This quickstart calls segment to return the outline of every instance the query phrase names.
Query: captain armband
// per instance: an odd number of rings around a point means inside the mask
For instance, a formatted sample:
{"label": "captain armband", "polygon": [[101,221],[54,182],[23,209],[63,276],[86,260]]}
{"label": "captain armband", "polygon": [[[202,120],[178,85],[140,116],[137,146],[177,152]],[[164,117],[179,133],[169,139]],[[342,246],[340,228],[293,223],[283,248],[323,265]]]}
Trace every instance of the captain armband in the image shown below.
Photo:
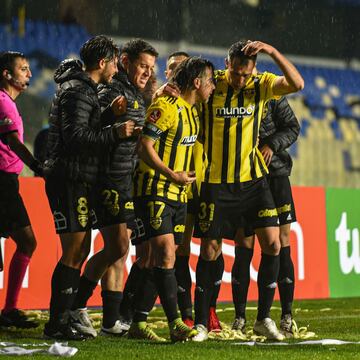
{"label": "captain armband", "polygon": [[143,131],[143,135],[149,137],[155,141],[159,139],[160,135],[164,132],[162,130],[152,124],[147,123],[144,128]]}

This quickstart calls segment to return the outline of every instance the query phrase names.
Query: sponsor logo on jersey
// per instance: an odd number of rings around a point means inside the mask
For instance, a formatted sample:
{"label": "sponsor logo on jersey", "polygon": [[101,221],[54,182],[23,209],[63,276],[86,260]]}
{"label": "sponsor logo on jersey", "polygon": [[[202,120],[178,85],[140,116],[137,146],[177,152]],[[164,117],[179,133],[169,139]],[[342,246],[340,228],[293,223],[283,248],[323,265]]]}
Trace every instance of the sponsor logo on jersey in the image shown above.
{"label": "sponsor logo on jersey", "polygon": [[216,108],[216,116],[219,117],[236,117],[249,116],[253,114],[254,110],[254,105],[251,105],[246,108],[247,107],[239,107],[225,108],[227,107],[220,108]]}
{"label": "sponsor logo on jersey", "polygon": [[197,135],[192,135],[190,136],[185,136],[181,141],[181,145],[187,146],[191,146],[195,144],[197,137]]}

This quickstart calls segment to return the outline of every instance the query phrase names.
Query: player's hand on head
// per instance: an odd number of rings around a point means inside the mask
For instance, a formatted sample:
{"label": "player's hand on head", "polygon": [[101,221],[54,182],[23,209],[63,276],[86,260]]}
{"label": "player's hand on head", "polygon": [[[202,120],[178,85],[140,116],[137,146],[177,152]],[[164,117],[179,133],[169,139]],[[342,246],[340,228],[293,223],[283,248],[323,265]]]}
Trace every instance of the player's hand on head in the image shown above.
{"label": "player's hand on head", "polygon": [[116,131],[119,138],[126,138],[132,136],[133,136],[134,131],[135,127],[135,123],[133,120],[129,120],[127,121],[122,123],[118,123],[114,125],[114,127]]}
{"label": "player's hand on head", "polygon": [[270,55],[274,49],[271,45],[265,43],[260,41],[249,41],[251,42],[247,42],[245,46],[242,49],[242,51],[246,54],[244,55],[253,56],[259,53],[260,52],[265,53]]}
{"label": "player's hand on head", "polygon": [[115,116],[120,116],[126,113],[127,107],[127,99],[123,96],[122,95],[117,97],[112,101],[111,106],[111,108]]}
{"label": "player's hand on head", "polygon": [[177,98],[180,94],[180,90],[179,89],[175,84],[170,83],[166,83],[163,85],[154,93],[153,100],[156,100],[158,97],[163,96],[172,96]]}

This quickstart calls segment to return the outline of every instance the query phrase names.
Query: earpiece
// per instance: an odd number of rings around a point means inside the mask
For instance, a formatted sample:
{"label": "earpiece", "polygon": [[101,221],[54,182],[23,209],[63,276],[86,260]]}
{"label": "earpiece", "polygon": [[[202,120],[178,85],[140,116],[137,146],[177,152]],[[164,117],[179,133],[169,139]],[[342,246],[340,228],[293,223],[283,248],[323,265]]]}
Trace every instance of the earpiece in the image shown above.
{"label": "earpiece", "polygon": [[6,79],[9,80],[13,79],[12,78],[11,74],[9,73],[6,74]]}

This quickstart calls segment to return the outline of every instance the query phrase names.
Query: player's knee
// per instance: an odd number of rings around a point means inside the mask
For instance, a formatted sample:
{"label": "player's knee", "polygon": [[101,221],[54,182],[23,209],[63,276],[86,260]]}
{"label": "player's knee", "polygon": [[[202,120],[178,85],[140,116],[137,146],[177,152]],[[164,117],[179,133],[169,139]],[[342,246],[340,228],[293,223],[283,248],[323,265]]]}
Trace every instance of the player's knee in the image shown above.
{"label": "player's knee", "polygon": [[207,261],[215,261],[221,252],[222,246],[222,242],[220,238],[220,240],[214,239],[202,239],[201,241],[200,254],[203,259]]}
{"label": "player's knee", "polygon": [[279,255],[281,247],[280,240],[276,238],[275,240],[274,238],[272,242],[271,240],[267,247],[268,249],[268,254],[274,256]]}
{"label": "player's knee", "polygon": [[289,246],[290,244],[290,231],[282,230],[280,232],[280,238],[281,246],[284,247]]}
{"label": "player's knee", "polygon": [[179,256],[189,256],[190,254],[190,244],[181,244],[176,251],[176,255]]}
{"label": "player's knee", "polygon": [[156,257],[158,260],[156,265],[159,266],[166,268],[171,268],[174,266],[175,262],[175,255],[173,251],[171,251],[171,249],[164,247],[161,251]]}

